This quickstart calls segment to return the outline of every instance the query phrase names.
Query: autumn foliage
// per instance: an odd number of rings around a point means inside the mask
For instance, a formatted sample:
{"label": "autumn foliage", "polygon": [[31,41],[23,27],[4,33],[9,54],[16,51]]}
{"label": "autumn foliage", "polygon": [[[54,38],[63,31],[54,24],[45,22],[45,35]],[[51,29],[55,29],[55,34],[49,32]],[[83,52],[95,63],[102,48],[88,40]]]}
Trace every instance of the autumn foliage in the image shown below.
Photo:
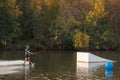
{"label": "autumn foliage", "polygon": [[80,49],[103,50],[107,50],[118,49],[120,44],[120,28],[119,30],[120,22],[120,4],[119,6],[120,0],[0,0],[0,47],[3,48],[12,48],[13,46],[16,48],[22,48],[26,45],[24,44],[29,44],[33,46],[34,48],[43,49]]}

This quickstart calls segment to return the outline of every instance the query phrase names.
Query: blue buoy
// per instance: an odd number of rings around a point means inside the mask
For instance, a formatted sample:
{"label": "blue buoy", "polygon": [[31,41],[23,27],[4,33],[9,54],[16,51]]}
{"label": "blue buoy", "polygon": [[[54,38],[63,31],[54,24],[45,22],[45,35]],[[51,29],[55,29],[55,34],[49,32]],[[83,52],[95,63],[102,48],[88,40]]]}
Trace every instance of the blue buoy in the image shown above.
{"label": "blue buoy", "polygon": [[107,62],[105,66],[106,66],[106,70],[112,70],[113,68],[113,63],[111,62]]}

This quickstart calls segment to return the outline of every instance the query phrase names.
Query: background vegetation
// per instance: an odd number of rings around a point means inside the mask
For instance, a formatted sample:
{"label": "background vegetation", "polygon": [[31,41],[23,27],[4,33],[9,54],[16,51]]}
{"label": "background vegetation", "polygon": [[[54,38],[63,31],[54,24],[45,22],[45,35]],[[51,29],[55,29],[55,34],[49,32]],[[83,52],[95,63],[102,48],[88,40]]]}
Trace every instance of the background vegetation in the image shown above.
{"label": "background vegetation", "polygon": [[20,49],[24,48],[26,44],[30,44],[33,48],[38,49],[71,49],[71,50],[75,49],[82,50],[80,49],[86,50],[90,49],[91,50],[109,50],[118,49],[120,45],[120,13],[120,4],[119,6],[120,0],[0,0],[0,49],[5,48],[9,49],[13,48],[16,49]]}

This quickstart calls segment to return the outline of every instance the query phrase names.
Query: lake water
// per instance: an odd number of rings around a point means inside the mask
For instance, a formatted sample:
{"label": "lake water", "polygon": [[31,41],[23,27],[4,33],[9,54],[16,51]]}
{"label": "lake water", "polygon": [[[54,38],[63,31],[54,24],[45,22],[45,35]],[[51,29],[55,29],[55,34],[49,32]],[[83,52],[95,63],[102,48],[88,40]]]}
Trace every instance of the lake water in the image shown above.
{"label": "lake water", "polygon": [[[101,65],[93,68],[83,68],[79,67],[76,61],[76,56],[77,56],[76,52],[68,51],[39,51],[41,52],[37,52],[37,54],[31,56],[31,61],[35,63],[35,66],[33,67],[25,66],[21,65],[7,66],[1,66],[0,64],[0,80],[120,80],[120,52],[91,52],[97,55],[105,58],[110,59],[117,61],[114,65],[113,70],[109,72],[105,70],[105,65]],[[24,51],[7,51],[5,52],[0,52],[0,61],[11,60],[23,60],[24,58]],[[91,64],[94,65],[96,64]]]}

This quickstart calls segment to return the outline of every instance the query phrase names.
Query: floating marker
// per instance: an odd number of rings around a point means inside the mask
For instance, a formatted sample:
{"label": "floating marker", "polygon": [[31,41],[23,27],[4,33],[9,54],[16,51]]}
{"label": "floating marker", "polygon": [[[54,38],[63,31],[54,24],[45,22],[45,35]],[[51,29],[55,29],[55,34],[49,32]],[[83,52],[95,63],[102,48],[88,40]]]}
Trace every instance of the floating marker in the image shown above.
{"label": "floating marker", "polygon": [[111,62],[107,62],[105,66],[106,66],[106,70],[112,70],[113,68],[113,63]]}

